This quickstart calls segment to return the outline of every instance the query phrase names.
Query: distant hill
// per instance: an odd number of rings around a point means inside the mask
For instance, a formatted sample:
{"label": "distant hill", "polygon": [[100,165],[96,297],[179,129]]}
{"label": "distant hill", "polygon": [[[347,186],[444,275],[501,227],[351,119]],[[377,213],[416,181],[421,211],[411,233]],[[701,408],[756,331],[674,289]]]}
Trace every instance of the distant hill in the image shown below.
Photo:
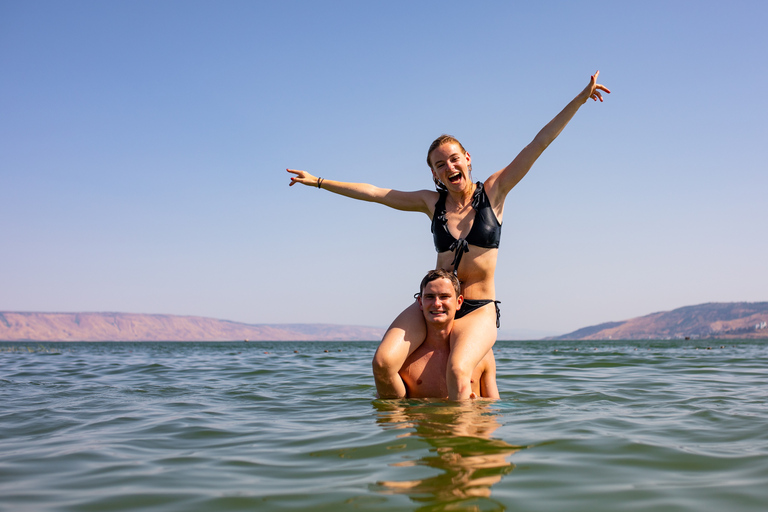
{"label": "distant hill", "polygon": [[[0,312],[0,341],[277,341],[379,341],[383,335],[385,328],[326,324],[248,324],[202,317],[152,314],[106,313],[64,313]],[[546,339],[563,340],[654,339],[701,339],[768,338],[768,302],[712,303],[690,306],[623,321],[604,323]],[[535,339],[530,336],[511,336],[511,332],[500,332],[500,339]]]}
{"label": "distant hill", "polygon": [[685,307],[666,312],[660,312],[624,321],[605,323],[580,329],[565,335],[548,338],[558,340],[659,339],[743,339],[768,338],[768,302],[751,303],[741,302],[737,303],[710,303]]}
{"label": "distant hill", "polygon": [[60,313],[0,312],[0,341],[243,341],[357,341],[380,340],[385,329],[372,327],[322,324],[247,324],[201,317],[188,316],[114,313]]}

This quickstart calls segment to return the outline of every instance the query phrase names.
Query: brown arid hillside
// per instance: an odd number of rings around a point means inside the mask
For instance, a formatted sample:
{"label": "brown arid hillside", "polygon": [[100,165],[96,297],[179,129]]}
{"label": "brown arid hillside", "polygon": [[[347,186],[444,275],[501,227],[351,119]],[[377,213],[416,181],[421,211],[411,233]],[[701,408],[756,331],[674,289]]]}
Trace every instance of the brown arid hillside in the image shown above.
{"label": "brown arid hillside", "polygon": [[662,339],[745,339],[768,338],[768,302],[748,303],[710,303],[685,307],[666,312],[660,312],[624,321],[606,323],[580,329],[571,333],[551,338],[561,340],[611,340]]}
{"label": "brown arid hillside", "polygon": [[244,341],[357,341],[380,340],[384,332],[383,328],[319,324],[247,324],[201,317],[189,316],[112,313],[46,313],[24,312],[0,312],[0,341]]}

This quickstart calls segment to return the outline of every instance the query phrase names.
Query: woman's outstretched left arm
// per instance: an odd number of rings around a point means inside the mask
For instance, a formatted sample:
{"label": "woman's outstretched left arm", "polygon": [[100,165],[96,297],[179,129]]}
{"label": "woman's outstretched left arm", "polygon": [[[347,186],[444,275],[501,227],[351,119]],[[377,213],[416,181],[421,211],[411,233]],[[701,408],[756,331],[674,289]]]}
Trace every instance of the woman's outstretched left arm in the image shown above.
{"label": "woman's outstretched left arm", "polygon": [[595,101],[603,101],[602,93],[610,93],[609,89],[603,85],[597,83],[599,71],[592,76],[588,85],[556,116],[540,131],[529,145],[525,147],[509,165],[488,178],[486,187],[493,196],[492,202],[497,205],[502,204],[509,191],[524,177],[541,154],[555,139],[570,121],[582,105],[591,98]]}

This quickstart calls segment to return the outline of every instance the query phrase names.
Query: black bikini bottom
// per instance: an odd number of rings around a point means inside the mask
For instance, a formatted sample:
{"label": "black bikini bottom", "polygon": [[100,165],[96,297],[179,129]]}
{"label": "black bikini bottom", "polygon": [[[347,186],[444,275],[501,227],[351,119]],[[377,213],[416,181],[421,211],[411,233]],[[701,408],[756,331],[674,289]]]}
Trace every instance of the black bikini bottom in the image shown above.
{"label": "black bikini bottom", "polygon": [[496,325],[498,329],[500,326],[500,311],[499,307],[500,301],[489,299],[476,300],[470,299],[464,299],[464,300],[460,308],[456,312],[455,318],[459,319],[490,303],[494,303],[496,311]]}

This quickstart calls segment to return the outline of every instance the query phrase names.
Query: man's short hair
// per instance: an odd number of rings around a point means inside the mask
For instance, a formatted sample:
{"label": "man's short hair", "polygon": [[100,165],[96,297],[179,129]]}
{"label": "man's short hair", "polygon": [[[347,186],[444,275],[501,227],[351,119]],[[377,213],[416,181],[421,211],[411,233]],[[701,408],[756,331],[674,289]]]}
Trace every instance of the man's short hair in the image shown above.
{"label": "man's short hair", "polygon": [[427,284],[438,279],[447,279],[452,283],[456,293],[456,297],[461,296],[461,286],[458,277],[454,274],[443,269],[438,269],[434,270],[430,270],[426,275],[421,282],[419,295],[423,294],[424,289]]}

